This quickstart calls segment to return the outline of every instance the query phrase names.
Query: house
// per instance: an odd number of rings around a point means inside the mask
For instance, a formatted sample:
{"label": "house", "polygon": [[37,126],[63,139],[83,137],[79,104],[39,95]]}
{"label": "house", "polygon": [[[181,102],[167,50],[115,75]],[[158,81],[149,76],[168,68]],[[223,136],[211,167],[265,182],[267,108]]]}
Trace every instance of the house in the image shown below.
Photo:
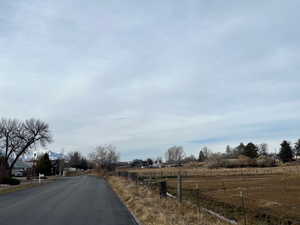
{"label": "house", "polygon": [[[32,168],[33,167],[33,163],[31,162],[27,162],[20,160],[18,160],[15,164],[12,170],[12,175],[15,176],[24,176],[26,175],[26,171]],[[12,160],[10,160],[9,163],[10,165],[12,162]]]}

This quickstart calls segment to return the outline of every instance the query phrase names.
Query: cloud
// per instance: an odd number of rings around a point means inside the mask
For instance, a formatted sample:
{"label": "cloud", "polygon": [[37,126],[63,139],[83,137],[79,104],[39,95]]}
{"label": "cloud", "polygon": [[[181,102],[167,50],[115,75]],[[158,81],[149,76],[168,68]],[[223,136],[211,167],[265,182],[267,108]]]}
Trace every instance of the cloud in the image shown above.
{"label": "cloud", "polygon": [[163,156],[164,150],[173,145],[183,145],[187,152],[196,154],[201,146],[207,145],[217,151],[223,151],[227,144],[236,145],[242,141],[269,142],[274,149],[283,138],[297,139],[299,116],[299,53],[298,6],[297,2],[259,1],[244,2],[228,1],[224,2],[214,1],[130,1],[126,3],[119,1],[100,2],[92,1],[84,4],[80,1],[58,0],[48,2],[32,0],[25,3],[21,1],[4,1],[0,3],[0,106],[3,117],[16,117],[21,119],[35,117],[49,121],[56,142],[48,148],[58,151],[63,148],[67,151],[75,149],[88,153],[95,145],[110,143],[115,144],[121,153],[122,159],[127,160],[137,157],[148,157]]}

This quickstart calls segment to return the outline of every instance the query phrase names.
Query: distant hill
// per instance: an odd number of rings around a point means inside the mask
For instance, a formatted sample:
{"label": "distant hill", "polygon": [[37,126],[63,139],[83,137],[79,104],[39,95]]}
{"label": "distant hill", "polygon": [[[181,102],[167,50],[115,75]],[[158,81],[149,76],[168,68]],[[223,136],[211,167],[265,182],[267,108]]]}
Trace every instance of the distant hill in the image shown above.
{"label": "distant hill", "polygon": [[57,153],[52,151],[48,151],[48,153],[50,160],[64,159],[67,157],[62,153]]}

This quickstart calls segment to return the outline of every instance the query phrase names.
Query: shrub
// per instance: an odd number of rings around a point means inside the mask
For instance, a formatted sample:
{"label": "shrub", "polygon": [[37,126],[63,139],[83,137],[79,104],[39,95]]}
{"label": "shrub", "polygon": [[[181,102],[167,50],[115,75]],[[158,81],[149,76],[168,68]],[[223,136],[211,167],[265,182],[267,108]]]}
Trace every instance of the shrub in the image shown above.
{"label": "shrub", "polygon": [[257,166],[256,161],[256,160],[246,156],[242,155],[241,154],[238,158],[238,159],[240,163],[240,167],[253,167]]}
{"label": "shrub", "polygon": [[246,156],[241,155],[238,159],[224,159],[224,167],[227,168],[236,168],[249,167],[253,167],[257,166],[256,162],[255,160],[250,158]]}
{"label": "shrub", "polygon": [[221,157],[223,156],[217,155],[211,155],[213,156],[208,159],[208,167],[211,168],[234,168],[249,167],[253,167],[257,166],[256,160],[243,155],[241,155],[236,159],[225,159]]}
{"label": "shrub", "polygon": [[239,159],[225,159],[225,168],[236,168],[241,167],[241,163]]}
{"label": "shrub", "polygon": [[208,168],[234,168],[253,167],[271,167],[276,166],[276,162],[273,158],[266,156],[261,156],[257,159],[253,159],[244,155],[240,155],[238,158],[232,159],[226,159],[222,158],[222,156],[218,154],[211,154],[213,155],[208,158],[207,163]]}
{"label": "shrub", "polygon": [[260,167],[271,167],[276,166],[276,163],[274,159],[270,157],[266,156],[260,156],[257,160],[257,165]]}
{"label": "shrub", "polygon": [[214,154],[210,155],[210,156],[207,161],[207,164],[208,168],[218,168],[225,167],[225,161],[220,154]]}
{"label": "shrub", "polygon": [[12,178],[4,178],[3,180],[3,184],[14,185],[19,185],[20,184],[20,180]]}

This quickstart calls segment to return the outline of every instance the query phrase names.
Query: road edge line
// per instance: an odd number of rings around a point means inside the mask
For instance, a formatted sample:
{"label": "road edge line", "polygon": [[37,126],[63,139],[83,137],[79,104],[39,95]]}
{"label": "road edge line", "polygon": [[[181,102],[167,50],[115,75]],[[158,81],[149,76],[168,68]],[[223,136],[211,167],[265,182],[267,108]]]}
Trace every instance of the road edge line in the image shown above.
{"label": "road edge line", "polygon": [[127,206],[124,202],[120,197],[117,192],[113,189],[112,185],[109,183],[107,179],[103,178],[103,179],[110,188],[115,194],[119,200],[124,206],[127,209],[131,216],[134,223],[136,223],[136,225],[143,225],[140,221]]}

